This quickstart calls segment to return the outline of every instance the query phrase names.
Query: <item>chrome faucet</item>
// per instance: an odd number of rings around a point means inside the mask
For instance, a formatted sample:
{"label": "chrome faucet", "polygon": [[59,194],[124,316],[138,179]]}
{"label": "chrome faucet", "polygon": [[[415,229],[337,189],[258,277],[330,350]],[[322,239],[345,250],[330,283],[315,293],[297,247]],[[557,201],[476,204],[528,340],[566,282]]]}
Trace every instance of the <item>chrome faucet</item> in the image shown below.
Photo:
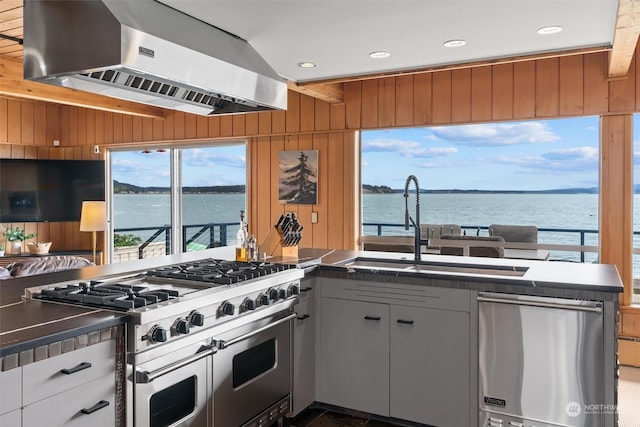
{"label": "chrome faucet", "polygon": [[[414,175],[409,175],[406,180],[404,192],[405,204],[405,230],[409,230],[409,223],[413,224],[414,228],[414,257],[415,261],[421,261],[421,244],[428,244],[428,239],[424,240],[421,238],[420,221],[419,185],[418,180]],[[409,185],[412,180],[415,184],[416,194],[415,220],[409,215],[408,204],[408,195]]]}

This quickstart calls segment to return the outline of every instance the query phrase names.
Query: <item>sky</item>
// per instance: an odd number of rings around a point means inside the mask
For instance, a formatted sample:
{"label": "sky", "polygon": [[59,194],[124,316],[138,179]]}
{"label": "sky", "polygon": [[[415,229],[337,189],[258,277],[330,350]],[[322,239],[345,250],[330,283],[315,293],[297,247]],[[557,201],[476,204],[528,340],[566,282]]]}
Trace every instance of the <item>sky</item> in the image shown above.
{"label": "sky", "polygon": [[[182,149],[182,186],[209,186],[246,184],[246,146],[241,144],[200,148],[190,148]],[[145,153],[140,150],[112,153],[112,170],[113,178],[120,182],[146,187],[153,186],[163,186],[168,187],[170,184],[169,151],[151,149],[149,153]]]}
{"label": "sky", "polygon": [[364,184],[385,185],[395,188],[403,188],[407,176],[413,174],[419,179],[421,189],[508,190],[540,190],[577,187],[596,187],[598,183],[598,160],[599,122],[597,117],[536,121],[492,123],[488,124],[368,131],[362,133],[362,180]]}
{"label": "sky", "polygon": [[[506,190],[544,190],[564,188],[589,188],[598,186],[598,170],[599,118],[593,117],[436,127],[362,131],[362,184],[384,185],[397,189],[403,188],[408,175],[414,175],[419,179],[421,189]],[[183,149],[183,186],[235,185],[246,183],[246,150],[244,144],[199,148]],[[149,154],[138,151],[114,152],[112,158],[114,180],[142,186],[169,186],[169,151],[160,152],[153,149]],[[635,164],[640,166],[640,137],[636,137],[634,145]],[[640,167],[634,167],[635,183],[640,182]],[[634,117],[634,129],[640,129],[640,114]]]}

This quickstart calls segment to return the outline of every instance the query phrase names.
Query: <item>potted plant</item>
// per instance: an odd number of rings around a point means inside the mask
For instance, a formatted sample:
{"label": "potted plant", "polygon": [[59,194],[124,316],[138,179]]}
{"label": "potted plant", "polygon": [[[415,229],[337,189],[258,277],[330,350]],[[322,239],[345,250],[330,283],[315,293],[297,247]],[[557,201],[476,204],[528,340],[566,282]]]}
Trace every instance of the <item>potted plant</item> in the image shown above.
{"label": "potted plant", "polygon": [[11,228],[4,224],[4,233],[5,238],[10,244],[11,253],[16,254],[20,254],[22,249],[22,242],[26,240],[31,239],[37,236],[37,233],[26,234],[25,230],[18,227]]}
{"label": "potted plant", "polygon": [[5,248],[4,244],[0,243],[0,256],[4,256],[5,252]]}

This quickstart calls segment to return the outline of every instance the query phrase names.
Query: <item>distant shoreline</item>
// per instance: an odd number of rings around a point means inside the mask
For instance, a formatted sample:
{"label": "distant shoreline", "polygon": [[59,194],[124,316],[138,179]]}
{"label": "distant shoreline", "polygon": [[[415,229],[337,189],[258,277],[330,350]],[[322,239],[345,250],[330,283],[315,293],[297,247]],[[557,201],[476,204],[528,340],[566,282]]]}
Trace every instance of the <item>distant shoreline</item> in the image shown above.
{"label": "distant shoreline", "polygon": [[[451,189],[436,190],[424,189],[419,190],[421,194],[598,194],[598,187],[590,188],[576,188],[541,190],[473,190]],[[246,185],[228,185],[226,186],[185,186],[182,190],[184,194],[241,194],[246,192]],[[116,181],[114,181],[114,194],[169,194],[171,190],[167,187],[142,187]],[[387,186],[381,186],[362,184],[362,190],[364,194],[390,194],[403,193],[404,189],[393,189]],[[638,192],[638,187],[634,192]]]}

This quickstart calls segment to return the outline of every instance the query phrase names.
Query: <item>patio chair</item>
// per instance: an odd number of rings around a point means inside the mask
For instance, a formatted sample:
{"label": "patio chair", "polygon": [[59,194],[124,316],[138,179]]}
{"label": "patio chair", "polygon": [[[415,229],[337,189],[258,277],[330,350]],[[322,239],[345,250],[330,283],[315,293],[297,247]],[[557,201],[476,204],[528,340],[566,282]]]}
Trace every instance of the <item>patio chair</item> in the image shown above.
{"label": "patio chair", "polygon": [[489,226],[489,236],[499,236],[503,238],[505,242],[538,243],[538,230],[536,226],[526,225],[505,225],[493,224]]}
{"label": "patio chair", "polygon": [[421,238],[424,239],[438,239],[442,236],[447,235],[461,235],[462,231],[461,226],[457,224],[420,224]]}
{"label": "patio chair", "polygon": [[[469,246],[469,256],[483,257],[504,258],[504,248],[501,247]],[[444,240],[467,241],[485,241],[504,242],[505,240],[499,236],[460,236],[444,235],[440,238]],[[464,253],[464,248],[459,246],[455,247],[443,246],[440,249],[440,255],[451,255],[462,256]]]}

